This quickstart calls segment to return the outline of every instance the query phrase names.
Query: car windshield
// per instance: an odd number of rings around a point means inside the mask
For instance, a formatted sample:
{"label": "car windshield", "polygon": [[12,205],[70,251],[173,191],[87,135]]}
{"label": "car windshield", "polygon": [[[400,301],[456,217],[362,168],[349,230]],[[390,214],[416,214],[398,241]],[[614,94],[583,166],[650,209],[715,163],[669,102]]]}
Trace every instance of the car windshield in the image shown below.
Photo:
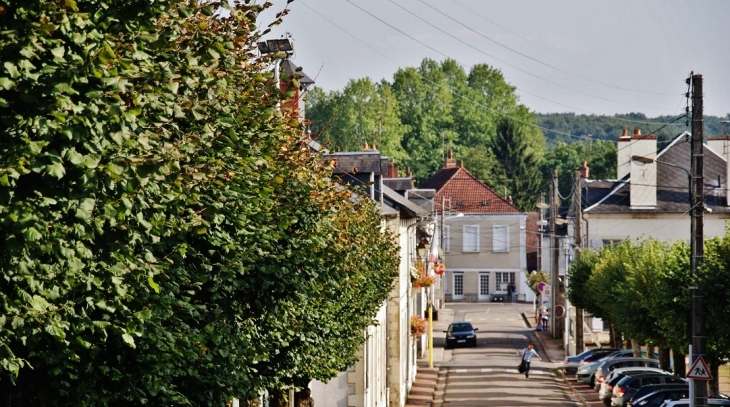
{"label": "car windshield", "polygon": [[469,323],[456,323],[458,324],[453,324],[451,330],[454,331],[471,331],[473,326]]}

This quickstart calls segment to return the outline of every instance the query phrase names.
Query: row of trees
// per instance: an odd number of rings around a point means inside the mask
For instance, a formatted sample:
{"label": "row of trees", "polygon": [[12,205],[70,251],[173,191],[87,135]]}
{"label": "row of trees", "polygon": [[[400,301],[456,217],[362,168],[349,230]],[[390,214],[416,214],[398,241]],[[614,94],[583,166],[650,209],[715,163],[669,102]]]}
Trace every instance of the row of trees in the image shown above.
{"label": "row of trees", "polygon": [[307,95],[307,112],[313,136],[330,149],[347,151],[360,150],[365,144],[374,145],[404,169],[409,168],[417,182],[427,179],[443,166],[445,155],[449,150],[471,173],[501,194],[512,196],[517,206],[526,211],[532,211],[542,191],[546,190],[555,169],[561,174],[561,189],[566,196],[571,189],[573,173],[584,161],[588,161],[595,178],[615,177],[615,142],[598,140],[590,144],[560,142],[549,147],[533,113],[520,103],[514,87],[508,84],[500,71],[486,64],[477,64],[467,73],[456,61],[448,59],[441,62],[424,59],[420,66],[400,69],[394,74],[393,81],[372,82],[369,78],[353,79],[340,91],[325,92],[316,87]]}
{"label": "row of trees", "polygon": [[[641,113],[619,114],[611,116],[590,115],[570,113],[536,113],[535,118],[538,125],[545,129],[545,133],[549,146],[559,141],[569,143],[579,140],[589,143],[596,140],[615,141],[624,129],[640,128],[644,134],[652,133],[657,135],[659,144],[665,143],[689,128],[688,122],[691,118],[675,116],[660,116],[651,118]],[[718,135],[728,130],[722,121],[730,120],[730,113],[724,117],[704,116],[703,122],[705,135]]]}
{"label": "row of trees", "polygon": [[628,241],[596,250],[582,251],[569,270],[569,285],[567,295],[572,304],[594,316],[610,321],[613,344],[625,341],[660,348],[660,362],[665,370],[669,370],[670,349],[673,357],[675,372],[683,376],[686,369],[685,358],[692,335],[689,329],[690,313],[690,286],[697,286],[705,296],[706,356],[713,378],[710,389],[714,395],[718,392],[718,369],[730,354],[730,326],[725,322],[730,306],[727,296],[730,289],[730,229],[724,236],[706,240],[704,250],[704,261],[695,276],[690,273],[690,252],[688,244],[683,241],[668,243],[651,239]]}
{"label": "row of trees", "polygon": [[[378,207],[367,201],[353,201],[348,191],[334,187],[330,171],[299,142],[303,129],[282,117],[276,104],[290,94],[280,94],[269,68],[273,59],[283,55],[259,56],[255,44],[269,30],[257,31],[258,16],[270,3],[197,1],[56,0],[0,3],[0,211],[0,404],[7,406],[115,406],[160,405],[220,406],[235,397],[254,398],[263,390],[304,385],[312,379],[328,380],[355,362],[367,328],[391,289],[399,260],[393,238],[382,232]],[[282,77],[297,87],[296,78]],[[280,23],[283,12],[269,26]]]}

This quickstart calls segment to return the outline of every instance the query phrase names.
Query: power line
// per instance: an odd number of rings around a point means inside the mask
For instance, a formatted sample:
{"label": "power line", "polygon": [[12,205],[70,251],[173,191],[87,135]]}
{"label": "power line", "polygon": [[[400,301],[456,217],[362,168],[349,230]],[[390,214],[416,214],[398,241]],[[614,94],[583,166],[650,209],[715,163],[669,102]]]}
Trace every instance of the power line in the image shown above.
{"label": "power line", "polygon": [[[459,24],[478,35],[512,52],[550,68],[578,78],[584,80],[612,88],[626,91],[659,95],[666,96],[674,96],[670,94],[631,89],[605,83],[570,72],[550,64],[512,48],[487,36],[439,10],[432,6],[426,3],[422,0],[417,0],[421,3],[427,6],[447,18]],[[457,2],[460,6],[465,7]]]}
{"label": "power line", "polygon": [[[631,105],[631,104],[611,99],[606,98],[559,84],[542,76],[535,74],[487,53],[476,47],[456,37],[437,26],[429,22],[402,6],[396,3],[392,0],[387,0],[392,4],[425,23],[450,37],[455,40],[471,48],[480,53],[496,60],[512,68],[556,86],[566,89],[588,96],[606,101],[623,105]],[[418,0],[422,3],[435,10],[448,18],[453,20],[471,30],[469,27],[435,9],[421,0]],[[535,59],[519,52],[512,50],[520,55],[533,60]],[[472,31],[491,41],[495,41],[473,30]],[[642,107],[646,109],[659,110],[655,108],[647,107]],[[347,0],[349,4],[353,4],[351,0]],[[548,65],[546,65],[554,69],[559,69]],[[434,50],[429,45],[428,48]],[[504,46],[506,48],[511,50],[511,48]],[[384,20],[378,19],[382,22]],[[496,42],[499,45],[503,45]],[[399,30],[402,34],[403,32]]]}
{"label": "power line", "polygon": [[[495,110],[479,102],[469,99],[449,88],[448,91],[456,97],[466,100],[487,110],[505,117],[507,117],[529,126],[541,129],[545,132],[561,135],[576,139],[580,139],[593,140],[589,137],[575,135],[541,126],[534,123],[526,122],[500,111]],[[309,6],[304,1],[300,1],[296,4],[301,4],[320,17],[341,31],[385,58],[397,64],[399,63],[362,40],[316,10]],[[433,49],[429,46],[405,33],[397,28],[384,21],[366,10],[348,0],[350,4],[391,28],[399,33],[428,48]],[[571,106],[549,99],[542,97],[519,88],[520,91],[550,102],[576,110],[585,111],[585,110]],[[626,122],[641,123],[647,123],[645,122],[622,118],[606,116],[609,119]],[[417,75],[427,82],[433,85],[438,85],[416,70],[415,69]],[[466,68],[466,65],[453,58],[439,51],[433,50],[436,52],[455,61],[461,66]]]}

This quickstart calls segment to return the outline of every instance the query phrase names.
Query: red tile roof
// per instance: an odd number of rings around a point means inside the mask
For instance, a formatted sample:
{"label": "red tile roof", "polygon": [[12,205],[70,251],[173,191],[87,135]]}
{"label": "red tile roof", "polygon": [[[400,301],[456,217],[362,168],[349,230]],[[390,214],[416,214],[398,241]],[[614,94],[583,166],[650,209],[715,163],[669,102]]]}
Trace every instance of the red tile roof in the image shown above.
{"label": "red tile roof", "polygon": [[487,214],[522,213],[519,209],[498,194],[471,174],[463,167],[449,166],[447,162],[447,167],[443,168],[418,187],[420,188],[437,190],[435,202],[436,210],[441,212],[442,197],[446,199],[446,210],[468,214],[483,213]]}

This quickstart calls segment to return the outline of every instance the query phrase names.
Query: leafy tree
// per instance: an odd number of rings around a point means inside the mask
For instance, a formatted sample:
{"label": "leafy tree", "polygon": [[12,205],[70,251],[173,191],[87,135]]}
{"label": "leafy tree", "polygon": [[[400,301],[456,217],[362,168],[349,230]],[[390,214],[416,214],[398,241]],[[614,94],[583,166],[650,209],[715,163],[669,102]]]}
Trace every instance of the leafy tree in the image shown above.
{"label": "leafy tree", "polygon": [[443,156],[442,131],[450,128],[453,122],[451,114],[451,104],[454,99],[444,73],[437,62],[429,59],[424,59],[419,68],[412,68],[400,69],[395,73],[392,87],[398,103],[401,121],[408,129],[403,138],[403,147],[408,153],[406,164],[412,170],[416,180],[425,180],[443,165]]}
{"label": "leafy tree", "polygon": [[706,332],[706,360],[709,364],[713,379],[710,383],[710,394],[719,394],[718,367],[726,363],[730,350],[730,333],[728,327],[723,323],[730,310],[730,302],[726,300],[729,286],[728,277],[730,273],[730,229],[726,228],[725,234],[721,237],[705,240],[704,259],[698,274],[699,287],[704,297],[704,317]]}
{"label": "leafy tree", "polygon": [[[327,169],[301,145],[298,123],[286,123],[276,107],[290,93],[280,94],[268,67],[275,56],[256,57],[257,31],[256,16],[268,6],[237,2],[226,17],[213,16],[218,7],[229,7],[227,3],[84,1],[1,3],[0,72],[0,277],[4,283],[0,292],[0,391],[3,405],[108,405],[222,405],[232,397],[251,398],[263,390],[315,378],[326,381],[351,364],[364,337],[362,333],[389,292],[397,268],[396,247],[381,229],[374,202],[353,202],[348,191],[334,188]],[[296,79],[282,75],[282,80],[296,85]]]}
{"label": "leafy tree", "polygon": [[349,81],[343,90],[325,95],[321,89],[317,89],[309,96],[310,104],[308,111],[312,120],[312,135],[330,149],[346,151],[357,151],[362,149],[365,144],[373,145],[396,162],[403,162],[407,159],[401,143],[406,128],[401,124],[397,103],[388,82],[374,83],[368,78]]}

